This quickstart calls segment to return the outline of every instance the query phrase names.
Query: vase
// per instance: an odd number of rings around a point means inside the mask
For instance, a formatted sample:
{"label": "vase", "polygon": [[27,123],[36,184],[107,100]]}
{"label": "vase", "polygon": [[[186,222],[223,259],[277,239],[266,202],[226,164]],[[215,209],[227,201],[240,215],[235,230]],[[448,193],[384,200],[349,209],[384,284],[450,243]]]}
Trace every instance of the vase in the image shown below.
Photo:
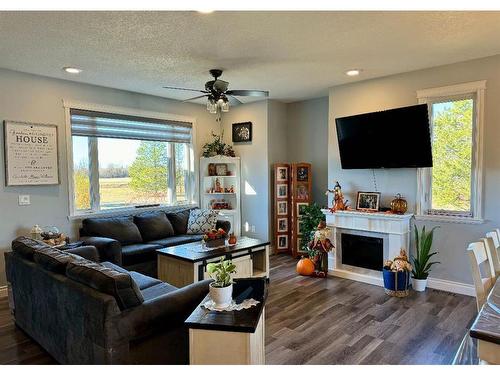
{"label": "vase", "polygon": [[420,279],[412,278],[412,285],[414,290],[420,292],[424,292],[426,288],[427,283],[427,279]]}
{"label": "vase", "polygon": [[230,305],[232,301],[232,297],[233,285],[231,284],[225,287],[218,287],[214,286],[214,282],[209,285],[209,293],[210,297],[214,303],[216,308],[225,308]]}
{"label": "vase", "polygon": [[396,214],[404,214],[407,210],[407,202],[399,193],[394,197],[396,198],[391,201],[391,211]]}

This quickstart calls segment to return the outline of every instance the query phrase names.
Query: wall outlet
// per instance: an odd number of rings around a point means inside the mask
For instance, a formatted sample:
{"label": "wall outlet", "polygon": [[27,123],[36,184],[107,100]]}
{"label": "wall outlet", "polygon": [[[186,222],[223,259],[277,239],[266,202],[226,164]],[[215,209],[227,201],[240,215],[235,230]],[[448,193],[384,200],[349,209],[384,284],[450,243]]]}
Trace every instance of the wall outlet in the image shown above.
{"label": "wall outlet", "polygon": [[255,230],[255,225],[252,225],[251,228],[251,232],[254,233],[255,233],[256,229]]}
{"label": "wall outlet", "polygon": [[20,206],[29,205],[30,205],[30,195],[19,195],[18,198],[18,203]]}

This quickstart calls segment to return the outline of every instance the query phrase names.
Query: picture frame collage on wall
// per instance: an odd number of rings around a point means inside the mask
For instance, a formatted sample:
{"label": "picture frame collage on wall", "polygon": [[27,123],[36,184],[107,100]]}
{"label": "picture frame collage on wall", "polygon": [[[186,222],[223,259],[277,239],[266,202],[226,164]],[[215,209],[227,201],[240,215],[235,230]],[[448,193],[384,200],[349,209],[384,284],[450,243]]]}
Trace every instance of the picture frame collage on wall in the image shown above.
{"label": "picture frame collage on wall", "polygon": [[290,210],[288,206],[289,202],[289,167],[284,164],[276,164],[274,168],[275,192],[274,191],[275,211],[275,239],[276,243],[275,245],[277,252],[284,252],[289,251],[289,233],[291,229],[289,223]]}
{"label": "picture frame collage on wall", "polygon": [[292,234],[292,255],[297,256],[304,252],[301,245],[303,236],[304,234],[302,228],[303,223],[302,218],[304,214],[304,209],[309,206],[311,199],[311,190],[312,186],[311,181],[312,175],[311,164],[307,163],[297,163],[292,164],[291,181],[292,190],[293,190],[292,200],[294,204],[294,211],[292,215],[291,221],[295,223],[294,231]]}

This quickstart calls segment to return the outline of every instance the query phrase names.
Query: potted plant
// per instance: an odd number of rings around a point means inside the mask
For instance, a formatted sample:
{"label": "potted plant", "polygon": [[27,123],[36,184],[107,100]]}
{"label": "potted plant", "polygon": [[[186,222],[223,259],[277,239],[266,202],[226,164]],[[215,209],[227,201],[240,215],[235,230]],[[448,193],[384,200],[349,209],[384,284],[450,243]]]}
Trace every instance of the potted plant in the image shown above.
{"label": "potted plant", "polygon": [[213,229],[205,233],[203,237],[203,241],[206,247],[210,248],[223,247],[225,244],[225,240],[227,236],[227,233],[221,228],[217,229]]}
{"label": "potted plant", "polygon": [[417,291],[425,291],[427,283],[427,279],[432,265],[440,263],[441,262],[430,262],[431,257],[439,253],[437,252],[431,252],[431,248],[433,240],[433,231],[439,227],[431,228],[433,229],[427,232],[424,225],[420,234],[416,225],[414,226],[415,232],[415,237],[416,255],[413,259],[412,281],[413,289]]}
{"label": "potted plant", "polygon": [[209,293],[210,297],[215,304],[215,308],[224,308],[230,305],[232,301],[233,282],[231,278],[231,274],[236,273],[236,266],[229,260],[225,260],[221,258],[220,262],[207,264],[207,271],[209,275],[214,281],[209,286]]}

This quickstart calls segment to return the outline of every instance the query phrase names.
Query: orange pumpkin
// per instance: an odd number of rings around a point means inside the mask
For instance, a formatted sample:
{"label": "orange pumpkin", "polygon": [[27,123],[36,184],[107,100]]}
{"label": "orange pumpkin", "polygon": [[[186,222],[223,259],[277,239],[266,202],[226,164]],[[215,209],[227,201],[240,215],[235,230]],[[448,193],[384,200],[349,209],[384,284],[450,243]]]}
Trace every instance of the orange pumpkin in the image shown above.
{"label": "orange pumpkin", "polygon": [[315,269],[315,266],[311,259],[307,258],[302,258],[297,264],[296,269],[298,274],[302,275],[303,276],[308,276],[312,275]]}

